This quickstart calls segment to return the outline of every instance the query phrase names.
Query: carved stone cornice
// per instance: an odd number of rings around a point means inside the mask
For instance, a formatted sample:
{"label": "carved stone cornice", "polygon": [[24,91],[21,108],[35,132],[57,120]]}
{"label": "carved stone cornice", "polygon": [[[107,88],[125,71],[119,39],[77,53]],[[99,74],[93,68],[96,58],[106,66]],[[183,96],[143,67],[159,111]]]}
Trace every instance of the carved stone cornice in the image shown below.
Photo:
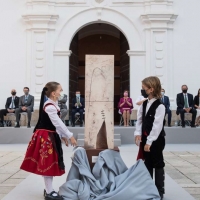
{"label": "carved stone cornice", "polygon": [[143,21],[146,25],[146,29],[153,29],[173,29],[173,24],[178,16],[179,15],[177,15],[173,13],[166,13],[162,12],[164,13],[148,13],[141,15],[142,22]]}
{"label": "carved stone cornice", "polygon": [[53,30],[55,29],[55,25],[59,17],[60,16],[54,13],[48,12],[44,12],[38,13],[40,12],[34,12],[36,13],[30,12],[32,13],[27,13],[23,15],[22,16],[24,20],[27,24],[27,29],[42,30]]}

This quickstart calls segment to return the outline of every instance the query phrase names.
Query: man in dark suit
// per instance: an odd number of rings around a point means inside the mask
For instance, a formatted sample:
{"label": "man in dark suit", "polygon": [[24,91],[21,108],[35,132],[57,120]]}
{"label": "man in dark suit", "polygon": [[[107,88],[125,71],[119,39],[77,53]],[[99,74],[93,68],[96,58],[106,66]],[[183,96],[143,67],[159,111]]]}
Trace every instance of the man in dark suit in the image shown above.
{"label": "man in dark suit", "polygon": [[0,110],[0,123],[1,121],[0,126],[3,127],[4,125],[3,123],[4,119],[4,115],[5,117],[7,113],[15,113],[15,111],[19,106],[19,97],[16,96],[16,91],[17,90],[13,89],[12,88],[11,93],[12,96],[7,98],[6,104],[5,105],[5,109]]}
{"label": "man in dark suit", "polygon": [[19,128],[20,127],[19,122],[19,117],[21,112],[27,112],[28,117],[28,121],[27,128],[30,128],[31,127],[30,124],[32,114],[34,105],[34,96],[30,95],[29,93],[29,89],[28,87],[24,87],[24,91],[23,89],[25,95],[21,96],[19,102],[19,108],[15,110],[16,118],[16,124],[15,128]]}
{"label": "man in dark suit", "polygon": [[77,112],[80,113],[80,125],[82,128],[83,124],[83,114],[85,106],[85,103],[84,98],[80,97],[80,91],[76,91],[76,97],[72,99],[72,117],[71,115],[72,119],[72,127],[75,127],[75,115]]}
{"label": "man in dark suit", "polygon": [[187,113],[192,113],[192,120],[191,127],[195,127],[193,128],[197,127],[195,126],[195,122],[197,111],[194,109],[193,96],[192,94],[187,93],[188,89],[187,85],[182,85],[182,93],[177,94],[177,100],[176,98],[177,104],[177,109],[176,114],[179,115],[180,113],[181,117],[182,125],[183,129],[185,126],[184,114]]}
{"label": "man in dark suit", "polygon": [[165,90],[163,88],[161,91],[161,96],[162,94],[161,100],[164,105],[166,109],[166,114],[168,114],[168,127],[171,127],[171,116],[172,116],[170,108],[170,104],[169,97],[164,95],[165,94]]}

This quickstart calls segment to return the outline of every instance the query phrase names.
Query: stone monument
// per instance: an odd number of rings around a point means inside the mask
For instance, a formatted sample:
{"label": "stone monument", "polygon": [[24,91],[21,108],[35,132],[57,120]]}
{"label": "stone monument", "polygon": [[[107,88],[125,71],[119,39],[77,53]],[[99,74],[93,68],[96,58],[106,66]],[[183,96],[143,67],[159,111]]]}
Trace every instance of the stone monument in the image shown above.
{"label": "stone monument", "polygon": [[[114,149],[114,118],[113,114],[114,104],[114,55],[86,55],[86,69],[85,73],[86,77],[85,84],[85,135],[84,146],[87,151],[89,149],[94,150],[98,150],[96,151],[97,156],[99,152],[105,149]],[[89,152],[93,152],[95,151],[91,151]]]}

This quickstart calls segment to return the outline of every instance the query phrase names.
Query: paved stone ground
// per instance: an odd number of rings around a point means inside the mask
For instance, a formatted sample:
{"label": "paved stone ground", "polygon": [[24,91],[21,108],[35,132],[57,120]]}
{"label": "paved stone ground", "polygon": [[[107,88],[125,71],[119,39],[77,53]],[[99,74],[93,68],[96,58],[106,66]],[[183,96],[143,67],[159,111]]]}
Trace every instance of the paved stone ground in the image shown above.
{"label": "paved stone ground", "polygon": [[1,199],[29,175],[30,174],[26,172],[19,169],[21,163],[23,158],[24,152],[3,151],[2,151],[0,151],[0,199]]}
{"label": "paved stone ground", "polygon": [[166,164],[166,168],[165,168],[168,175],[175,181],[192,195],[195,199],[200,200],[200,152],[191,152],[187,151],[183,152],[178,152],[173,151],[173,152],[164,152]]}
{"label": "paved stone ground", "polygon": [[[183,151],[179,152],[175,151],[167,151],[164,153],[166,162],[166,172],[179,184],[185,189],[194,197],[198,200],[200,200],[200,152],[191,152]],[[0,199],[1,199],[29,175],[29,173],[19,170],[20,165],[22,161],[24,155],[24,151],[15,151],[9,150],[11,151],[0,151]]]}

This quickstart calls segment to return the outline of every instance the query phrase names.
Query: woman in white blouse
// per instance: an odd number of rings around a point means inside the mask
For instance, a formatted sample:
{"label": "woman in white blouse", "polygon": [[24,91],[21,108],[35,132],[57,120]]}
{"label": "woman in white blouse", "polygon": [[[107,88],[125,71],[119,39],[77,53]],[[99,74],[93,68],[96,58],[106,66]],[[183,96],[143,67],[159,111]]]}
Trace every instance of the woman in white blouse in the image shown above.
{"label": "woman in white blouse", "polygon": [[[64,140],[66,145],[68,146],[68,138],[72,145],[76,147],[76,141],[71,132],[69,131],[60,118],[60,109],[58,106],[58,100],[61,96],[62,88],[60,84],[56,82],[47,83],[42,92],[41,97],[38,122],[34,130],[34,133],[30,142],[23,162],[21,166],[21,169],[44,177],[45,187],[45,191],[44,195],[46,200],[64,200],[58,193],[53,190],[53,176],[60,176],[65,173],[65,168],[63,158],[63,153],[62,149],[61,138]],[[45,95],[49,98],[44,104],[44,100]]]}

